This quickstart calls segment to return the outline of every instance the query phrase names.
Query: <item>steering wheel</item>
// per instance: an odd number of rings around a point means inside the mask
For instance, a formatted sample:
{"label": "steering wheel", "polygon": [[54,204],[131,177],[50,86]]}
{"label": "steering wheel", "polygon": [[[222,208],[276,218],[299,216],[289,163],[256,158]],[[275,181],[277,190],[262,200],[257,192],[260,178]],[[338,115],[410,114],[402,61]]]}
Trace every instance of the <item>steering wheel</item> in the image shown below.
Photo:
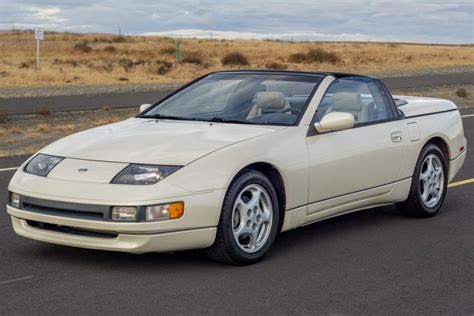
{"label": "steering wheel", "polygon": [[278,113],[286,113],[290,112],[292,114],[298,115],[300,112],[300,110],[292,108],[287,108],[282,110]]}

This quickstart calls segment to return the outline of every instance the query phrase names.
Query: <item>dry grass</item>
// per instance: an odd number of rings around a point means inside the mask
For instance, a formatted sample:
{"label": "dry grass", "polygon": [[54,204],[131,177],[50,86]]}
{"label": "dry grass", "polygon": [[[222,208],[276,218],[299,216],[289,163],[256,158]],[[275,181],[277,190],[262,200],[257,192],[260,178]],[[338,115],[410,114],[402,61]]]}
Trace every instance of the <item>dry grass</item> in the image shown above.
{"label": "dry grass", "polygon": [[22,130],[18,127],[13,127],[10,129],[10,133],[13,134],[22,134]]}
{"label": "dry grass", "polygon": [[0,123],[5,123],[8,119],[8,113],[4,112],[0,112]]}
{"label": "dry grass", "polygon": [[279,63],[275,62],[270,62],[265,65],[266,70],[267,69],[272,70],[284,70],[288,69],[288,65],[286,64]]}
{"label": "dry grass", "polygon": [[321,70],[379,74],[377,73],[411,72],[447,67],[460,67],[474,64],[474,46],[445,46],[375,43],[286,42],[282,41],[181,39],[183,62],[175,66],[175,40],[170,38],[156,37],[139,37],[90,34],[56,33],[46,32],[45,39],[41,44],[41,70],[35,70],[35,43],[32,32],[13,32],[2,31],[0,35],[0,86],[49,85],[59,85],[67,83],[82,84],[107,84],[120,82],[141,83],[177,83],[184,82],[211,71],[226,69],[244,68],[259,69],[268,68],[275,69],[276,64],[286,65],[289,70]]}
{"label": "dry grass", "polygon": [[456,94],[457,96],[462,98],[466,98],[468,97],[468,93],[466,89],[462,87],[456,90]]}
{"label": "dry grass", "polygon": [[162,76],[166,74],[171,71],[172,67],[173,67],[173,63],[168,61],[160,60],[156,60],[155,62],[150,65],[148,69],[149,73],[158,75]]}
{"label": "dry grass", "polygon": [[51,114],[51,113],[48,107],[46,106],[42,106],[40,107],[35,110],[35,114],[38,115],[43,116],[47,116]]}
{"label": "dry grass", "polygon": [[289,55],[288,60],[289,62],[294,63],[300,64],[304,62],[306,59],[306,54],[304,53],[293,53]]}
{"label": "dry grass", "polygon": [[94,127],[95,126],[100,126],[117,122],[124,119],[123,118],[123,117],[116,115],[112,115],[112,116],[104,118],[102,118],[94,119],[92,123]]}
{"label": "dry grass", "polygon": [[49,125],[45,124],[38,124],[35,129],[36,132],[39,133],[48,133],[50,130]]}
{"label": "dry grass", "polygon": [[185,63],[197,65],[204,65],[204,59],[202,55],[198,52],[190,52],[180,61],[183,63]]}
{"label": "dry grass", "polygon": [[240,52],[236,51],[228,53],[222,57],[221,61],[223,66],[246,66],[250,65],[250,63],[248,59],[245,55]]}
{"label": "dry grass", "polygon": [[107,45],[109,46],[105,46],[103,49],[104,52],[110,53],[114,53],[118,50],[117,49],[116,47],[112,45]]}
{"label": "dry grass", "polygon": [[176,52],[176,50],[175,46],[166,46],[168,47],[164,47],[160,49],[160,53],[164,55],[172,55],[174,56]]}
{"label": "dry grass", "polygon": [[74,132],[75,126],[72,124],[67,124],[65,125],[60,125],[56,127],[57,132],[64,134],[67,134],[72,132],[73,130]]}
{"label": "dry grass", "polygon": [[88,45],[87,41],[82,43],[74,44],[73,49],[78,52],[88,53],[92,51],[92,47]]}
{"label": "dry grass", "polygon": [[331,51],[327,51],[321,48],[318,48],[314,49],[310,49],[306,54],[306,59],[305,61],[309,63],[325,63],[336,64],[340,62],[341,62],[341,60],[338,55],[337,53]]}
{"label": "dry grass", "polygon": [[288,57],[288,61],[295,63],[300,63],[321,64],[327,63],[335,65],[341,62],[341,58],[339,57],[337,53],[330,51],[325,50],[321,48],[317,48],[315,49],[309,49],[306,53],[302,52],[292,54]]}

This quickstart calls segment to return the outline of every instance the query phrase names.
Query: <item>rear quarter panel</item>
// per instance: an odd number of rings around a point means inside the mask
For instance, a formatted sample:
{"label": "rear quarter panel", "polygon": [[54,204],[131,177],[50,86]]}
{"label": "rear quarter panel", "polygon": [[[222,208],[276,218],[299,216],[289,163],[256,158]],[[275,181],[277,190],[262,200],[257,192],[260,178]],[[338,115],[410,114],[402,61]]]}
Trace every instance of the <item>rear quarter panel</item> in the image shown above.
{"label": "rear quarter panel", "polygon": [[[402,178],[412,176],[419,156],[422,149],[429,141],[435,138],[439,138],[443,140],[447,146],[449,157],[447,157],[450,161],[456,159],[462,153],[460,149],[464,147],[466,151],[466,139],[464,134],[461,116],[458,110],[454,109],[449,111],[432,114],[409,117],[405,119],[409,141],[407,146],[406,157],[402,170]],[[450,172],[449,181],[456,175]]]}

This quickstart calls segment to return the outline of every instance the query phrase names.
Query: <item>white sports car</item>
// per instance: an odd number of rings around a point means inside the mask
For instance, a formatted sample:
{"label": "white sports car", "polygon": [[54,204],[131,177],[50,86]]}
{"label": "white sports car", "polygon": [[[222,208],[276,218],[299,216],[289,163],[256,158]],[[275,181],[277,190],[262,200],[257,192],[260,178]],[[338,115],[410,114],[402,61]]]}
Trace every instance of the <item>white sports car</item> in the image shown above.
{"label": "white sports car", "polygon": [[446,196],[447,184],[458,173],[466,156],[466,145],[460,113],[451,101],[416,97],[392,96],[382,81],[369,77],[349,74],[278,71],[231,71],[212,73],[191,82],[152,105],[143,105],[137,117],[78,133],[51,144],[29,159],[16,173],[10,183],[8,209],[16,234],[36,240],[70,246],[135,253],[163,252],[206,247],[211,259],[232,264],[248,264],[256,262],[267,253],[278,233],[349,212],[394,203],[403,214],[419,217],[429,217],[438,213]]}

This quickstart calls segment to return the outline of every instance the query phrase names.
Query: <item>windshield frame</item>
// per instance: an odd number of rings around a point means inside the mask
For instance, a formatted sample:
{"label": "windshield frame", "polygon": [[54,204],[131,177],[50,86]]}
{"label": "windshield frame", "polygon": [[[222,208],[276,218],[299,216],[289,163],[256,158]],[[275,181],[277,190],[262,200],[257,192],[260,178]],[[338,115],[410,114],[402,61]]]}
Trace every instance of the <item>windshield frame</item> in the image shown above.
{"label": "windshield frame", "polygon": [[[146,116],[146,114],[176,94],[209,76],[219,74],[229,74],[270,75],[288,75],[312,77],[316,77],[320,79],[314,86],[294,123],[292,124],[266,123],[264,124],[256,122],[248,122],[244,121],[240,122],[215,121],[208,119],[190,118],[182,117],[170,118],[174,120],[193,121],[223,123],[234,124],[257,125],[263,126],[267,125],[272,126],[284,126],[289,127],[294,126],[298,126],[306,111],[321,83],[327,75],[326,73],[316,73],[297,71],[282,71],[260,70],[253,71],[251,70],[240,70],[236,71],[222,71],[212,72],[199,77],[189,82],[168,94],[153,104],[143,112],[139,113],[136,118],[154,119],[151,116]],[[154,118],[157,119],[161,118]]]}

